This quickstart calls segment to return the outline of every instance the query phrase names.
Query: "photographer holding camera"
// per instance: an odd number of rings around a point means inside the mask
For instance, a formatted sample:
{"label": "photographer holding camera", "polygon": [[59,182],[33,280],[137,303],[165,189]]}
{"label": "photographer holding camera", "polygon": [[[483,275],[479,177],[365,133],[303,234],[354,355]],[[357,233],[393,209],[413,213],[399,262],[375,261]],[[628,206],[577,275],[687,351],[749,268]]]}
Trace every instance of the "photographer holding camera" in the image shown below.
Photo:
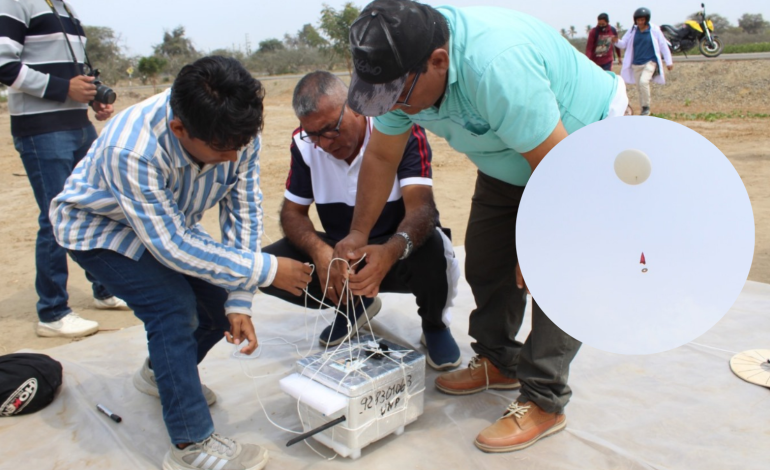
{"label": "photographer holding camera", "polygon": [[[115,92],[98,82],[98,71],[89,70],[89,76],[83,73],[88,62],[85,51],[85,32],[70,6],[59,0],[0,0],[0,82],[10,87],[8,101],[14,145],[20,155],[40,210],[36,249],[36,290],[39,297],[37,308],[39,320],[36,331],[39,336],[54,337],[77,337],[95,333],[99,327],[97,322],[83,319],[69,307],[66,287],[68,274],[66,251],[56,243],[48,216],[50,202],[63,188],[65,181],[77,164],[84,156],[97,136],[95,128],[88,119],[87,109],[90,103],[97,120],[104,121],[112,115]],[[96,309],[128,308],[123,301],[115,297],[86,273],[92,283]],[[78,36],[78,43],[70,44],[68,36]]]}

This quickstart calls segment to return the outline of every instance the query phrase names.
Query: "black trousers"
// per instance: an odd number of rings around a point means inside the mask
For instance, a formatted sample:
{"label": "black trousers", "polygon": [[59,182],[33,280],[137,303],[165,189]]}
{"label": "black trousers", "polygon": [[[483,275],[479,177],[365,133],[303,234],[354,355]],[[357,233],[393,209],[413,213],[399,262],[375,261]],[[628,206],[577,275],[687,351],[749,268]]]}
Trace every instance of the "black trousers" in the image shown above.
{"label": "black trousers", "polygon": [[520,401],[533,401],[547,412],[562,412],[571,395],[571,390],[567,384],[570,364],[582,344],[564,332],[547,317],[537,303],[533,301],[531,333],[523,344],[515,340],[523,321],[526,303],[526,291],[516,286],[515,268],[518,260],[516,250],[516,218],[524,188],[506,183],[479,172],[477,178],[465,240],[466,256],[466,277],[474,296],[477,307],[470,315],[469,334],[477,341],[471,345],[476,353],[489,359],[506,376],[519,379],[522,385]]}
{"label": "black trousers", "polygon": [[[445,314],[456,294],[456,276],[457,266],[450,240],[437,228],[426,242],[414,251],[407,259],[397,261],[384,278],[380,286],[380,293],[410,293],[414,295],[422,321],[422,330],[431,331],[442,330],[449,326],[448,319]],[[312,258],[284,238],[262,249],[262,251],[279,257],[285,257],[312,264]],[[305,306],[305,295],[296,296],[277,288],[270,286],[260,290],[265,293],[300,306]],[[311,295],[320,300],[323,295],[323,288],[315,271],[307,290]],[[390,237],[389,235],[368,240],[370,244],[384,244]],[[331,239],[324,233],[317,234],[332,247],[337,242]],[[307,302],[308,308],[318,308],[320,304],[308,296]]]}

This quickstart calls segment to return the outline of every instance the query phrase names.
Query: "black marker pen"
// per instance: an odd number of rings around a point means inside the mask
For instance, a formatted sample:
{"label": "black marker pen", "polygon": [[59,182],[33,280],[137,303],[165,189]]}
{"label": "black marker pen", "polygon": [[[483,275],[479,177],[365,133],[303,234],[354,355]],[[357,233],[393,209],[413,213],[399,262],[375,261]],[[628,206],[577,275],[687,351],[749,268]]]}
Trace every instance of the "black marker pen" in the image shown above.
{"label": "black marker pen", "polygon": [[121,423],[122,419],[121,417],[113,413],[108,409],[102,405],[101,404],[97,404],[96,409],[106,415],[111,419],[117,423]]}

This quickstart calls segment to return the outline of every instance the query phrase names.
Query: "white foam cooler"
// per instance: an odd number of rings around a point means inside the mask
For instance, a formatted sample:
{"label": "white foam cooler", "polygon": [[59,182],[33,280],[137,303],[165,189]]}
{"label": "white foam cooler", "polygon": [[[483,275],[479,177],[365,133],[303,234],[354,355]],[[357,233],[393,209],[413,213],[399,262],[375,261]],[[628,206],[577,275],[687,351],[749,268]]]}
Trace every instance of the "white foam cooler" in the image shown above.
{"label": "white foam cooler", "polygon": [[[280,381],[281,389],[299,402],[299,414],[304,430],[309,431],[342,416],[347,417],[344,422],[313,436],[317,440],[342,456],[354,459],[359,458],[363,447],[392,433],[401,434],[405,426],[416,420],[424,411],[425,355],[388,341],[368,336],[361,336],[350,343],[298,360],[295,366],[295,372]],[[379,344],[387,345],[386,357],[366,359]]]}

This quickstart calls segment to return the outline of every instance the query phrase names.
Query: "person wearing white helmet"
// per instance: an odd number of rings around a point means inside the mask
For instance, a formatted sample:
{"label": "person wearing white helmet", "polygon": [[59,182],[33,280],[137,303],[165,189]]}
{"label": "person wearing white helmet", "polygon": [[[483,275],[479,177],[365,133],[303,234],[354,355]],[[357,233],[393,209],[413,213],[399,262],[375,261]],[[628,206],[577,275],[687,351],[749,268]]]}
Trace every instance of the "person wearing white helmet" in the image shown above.
{"label": "person wearing white helmet", "polygon": [[634,14],[634,25],[620,40],[613,38],[616,47],[626,50],[621,72],[621,76],[627,84],[637,84],[641,108],[641,115],[650,115],[650,81],[665,85],[665,76],[663,68],[663,61],[670,72],[673,68],[672,57],[666,40],[661,30],[656,24],[650,23],[651,13],[649,9],[643,7],[637,9]]}

